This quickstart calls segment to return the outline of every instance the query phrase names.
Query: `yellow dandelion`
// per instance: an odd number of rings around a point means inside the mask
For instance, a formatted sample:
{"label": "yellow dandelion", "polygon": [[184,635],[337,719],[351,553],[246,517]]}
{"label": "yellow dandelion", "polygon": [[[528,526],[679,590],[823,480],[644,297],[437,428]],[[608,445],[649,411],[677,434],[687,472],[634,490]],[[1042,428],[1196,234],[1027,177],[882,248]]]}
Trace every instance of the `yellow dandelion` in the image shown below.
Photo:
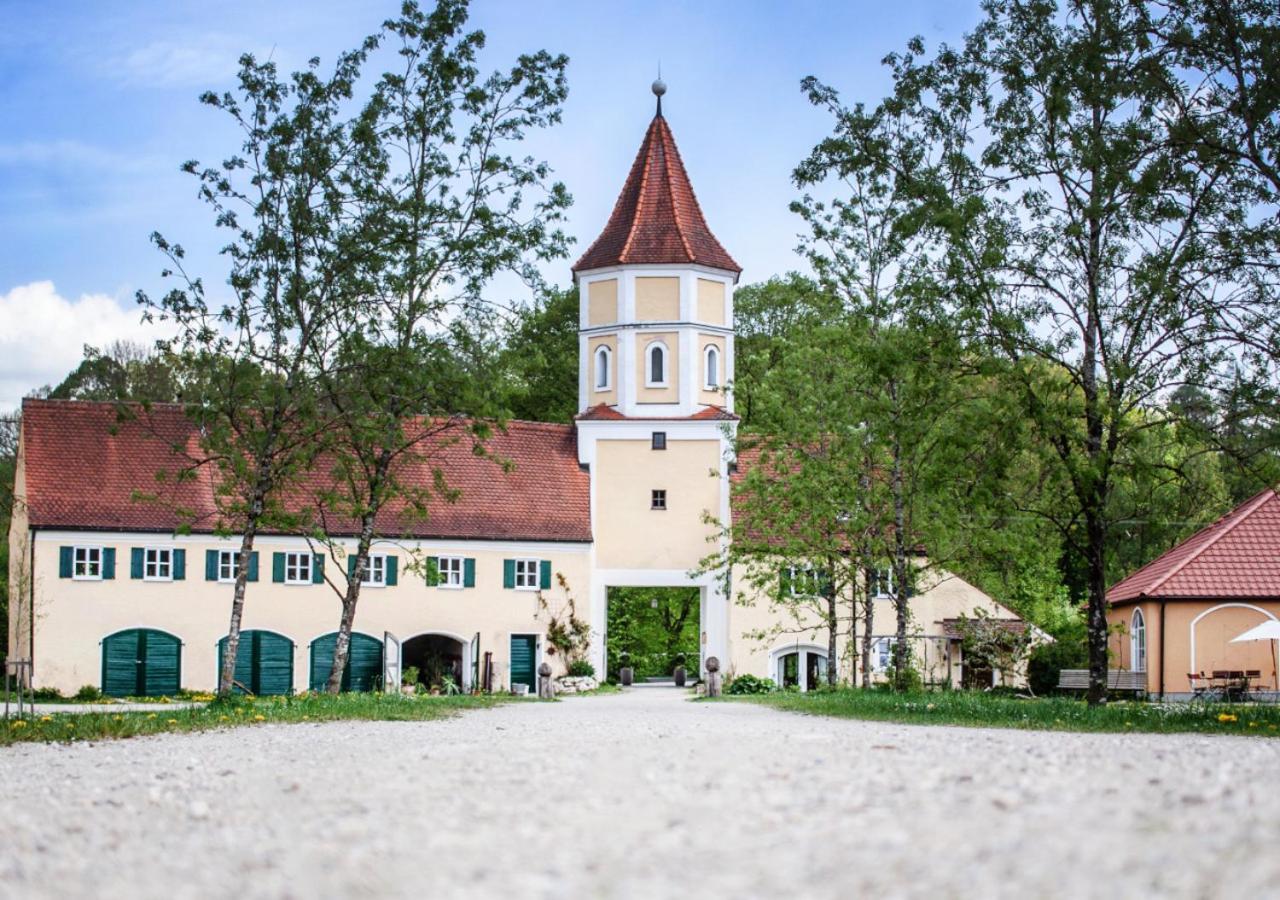
{"label": "yellow dandelion", "polygon": [[1248,722],[1248,727],[1253,728],[1257,727],[1258,722],[1253,721]]}
{"label": "yellow dandelion", "polygon": [[259,714],[254,716],[254,720],[257,721],[265,721],[265,716]]}
{"label": "yellow dandelion", "polygon": [[171,719],[167,719],[167,724],[172,726],[173,725],[177,725],[178,723],[179,722],[175,719],[169,718]]}
{"label": "yellow dandelion", "polygon": [[10,729],[23,729],[27,727],[27,722],[21,719],[17,719],[10,724]]}
{"label": "yellow dandelion", "polygon": [[1220,723],[1233,723],[1239,720],[1236,715],[1227,713],[1220,713],[1217,718]]}
{"label": "yellow dandelion", "polygon": [[157,718],[157,714],[155,713],[151,713],[146,717],[149,719],[153,719]]}
{"label": "yellow dandelion", "polygon": [[224,722],[229,721],[229,717],[225,715],[220,715],[219,717],[219,721]]}
{"label": "yellow dandelion", "polygon": [[117,714],[112,717],[113,721],[117,721],[118,722],[123,720],[123,716],[119,714]]}
{"label": "yellow dandelion", "polygon": [[48,715],[43,715],[40,720],[42,722],[52,722],[52,716]]}

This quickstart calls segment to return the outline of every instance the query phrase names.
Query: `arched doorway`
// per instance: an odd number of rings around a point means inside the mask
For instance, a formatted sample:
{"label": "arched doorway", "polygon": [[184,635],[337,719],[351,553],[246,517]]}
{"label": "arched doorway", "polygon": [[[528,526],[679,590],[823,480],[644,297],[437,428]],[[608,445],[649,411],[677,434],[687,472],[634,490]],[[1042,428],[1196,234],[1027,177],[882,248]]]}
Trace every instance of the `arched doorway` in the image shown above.
{"label": "arched doorway", "polygon": [[411,667],[417,669],[417,681],[428,689],[433,687],[443,689],[446,676],[465,693],[470,690],[472,663],[470,656],[471,644],[459,636],[442,632],[426,632],[401,640],[402,672],[408,671]]}
{"label": "arched doorway", "polygon": [[817,645],[795,644],[776,649],[771,654],[770,675],[780,687],[786,688],[793,687],[803,692],[817,689],[827,683],[828,673],[828,658],[826,649]]}
{"label": "arched doorway", "polygon": [[119,631],[102,640],[102,691],[109,696],[163,696],[176,694],[180,688],[181,662],[181,640],[174,635],[156,629],[136,628]]}
{"label": "arched doorway", "polygon": [[[365,634],[353,632],[350,637],[348,663],[342,679],[341,687],[343,691],[365,692],[378,689],[383,676],[383,641]],[[312,640],[310,647],[310,691],[324,691],[332,668],[337,632],[332,632]]]}
{"label": "arched doorway", "polygon": [[[292,640],[276,632],[263,630],[245,630],[240,635],[234,673],[235,691],[247,690],[256,696],[292,694],[293,686],[294,656],[295,645]],[[225,636],[218,641],[218,664],[220,673],[227,641]]]}

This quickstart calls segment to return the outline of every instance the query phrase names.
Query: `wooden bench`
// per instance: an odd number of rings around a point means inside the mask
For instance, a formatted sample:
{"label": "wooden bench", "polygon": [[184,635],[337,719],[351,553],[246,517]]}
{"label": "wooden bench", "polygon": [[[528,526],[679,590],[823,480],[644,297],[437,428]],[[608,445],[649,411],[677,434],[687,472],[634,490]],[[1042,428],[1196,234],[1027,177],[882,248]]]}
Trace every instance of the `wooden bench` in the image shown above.
{"label": "wooden bench", "polygon": [[[1145,693],[1147,689],[1146,682],[1146,671],[1107,670],[1107,687],[1109,691]],[[1089,669],[1062,669],[1060,673],[1058,688],[1062,690],[1087,690],[1089,686]]]}

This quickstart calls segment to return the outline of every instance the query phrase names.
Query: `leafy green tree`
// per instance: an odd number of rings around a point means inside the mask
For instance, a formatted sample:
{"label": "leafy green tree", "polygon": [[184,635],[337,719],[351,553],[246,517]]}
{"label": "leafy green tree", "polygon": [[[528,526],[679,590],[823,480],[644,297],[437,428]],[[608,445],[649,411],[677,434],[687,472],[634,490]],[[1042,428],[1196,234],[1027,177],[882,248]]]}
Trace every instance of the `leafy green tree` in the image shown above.
{"label": "leafy green tree", "polygon": [[608,607],[607,656],[611,674],[616,677],[622,654],[626,654],[637,676],[664,676],[672,673],[678,656],[683,655],[689,667],[696,670],[700,656],[699,588],[614,587],[609,590]]}
{"label": "leafy green tree", "polygon": [[[442,0],[428,13],[409,1],[366,47],[385,39],[395,44],[398,67],[382,76],[349,131],[358,139],[355,156],[367,161],[349,194],[365,226],[353,247],[341,298],[342,313],[329,344],[312,344],[324,400],[331,413],[331,487],[317,500],[321,517],[342,523],[336,535],[356,539],[344,582],[337,582],[341,610],[328,691],[340,690],[362,584],[375,541],[401,536],[411,519],[428,516],[430,500],[447,501],[456,496],[435,456],[445,438],[467,439],[481,453],[496,409],[496,372],[455,363],[477,345],[469,334],[486,307],[481,294],[496,273],[510,270],[528,283],[540,284],[536,263],[565,256],[568,242],[558,225],[571,200],[562,184],[551,181],[548,164],[514,153],[530,131],[558,124],[567,90],[567,57],[542,51],[521,55],[508,70],[483,74],[476,61],[485,39],[481,31],[465,31],[468,15],[466,0]],[[335,529],[326,526],[323,539],[334,549]],[[419,477],[424,466],[434,473],[429,481]]]}
{"label": "leafy green tree", "polygon": [[517,311],[501,354],[507,394],[504,404],[513,418],[536,421],[569,423],[578,412],[578,361],[579,297],[577,286],[566,289],[550,288],[531,306]]}
{"label": "leafy green tree", "polygon": [[175,402],[181,399],[178,370],[174,361],[161,352],[130,341],[114,341],[103,350],[86,345],[82,362],[56,387],[49,391],[48,398],[107,401]]}
{"label": "leafy green tree", "polygon": [[[1153,426],[1152,408],[1163,394],[1183,384],[1207,384],[1275,315],[1241,274],[1244,261],[1218,241],[1252,216],[1255,200],[1231,180],[1222,159],[1179,153],[1160,114],[1178,74],[1168,46],[1150,40],[1145,6],[1104,2],[1006,4],[987,2],[982,21],[959,50],[943,46],[933,59],[921,63],[923,43],[915,39],[906,55],[890,55],[894,93],[873,111],[849,110],[847,167],[891,176],[908,205],[901,214],[928,246],[950,298],[969,316],[973,328],[1004,360],[1025,416],[1053,452],[1070,489],[1070,505],[1036,510],[1055,524],[1087,566],[1090,703],[1104,702],[1107,659],[1106,589],[1117,463],[1140,433]],[[897,138],[887,143],[880,128],[891,121]]]}

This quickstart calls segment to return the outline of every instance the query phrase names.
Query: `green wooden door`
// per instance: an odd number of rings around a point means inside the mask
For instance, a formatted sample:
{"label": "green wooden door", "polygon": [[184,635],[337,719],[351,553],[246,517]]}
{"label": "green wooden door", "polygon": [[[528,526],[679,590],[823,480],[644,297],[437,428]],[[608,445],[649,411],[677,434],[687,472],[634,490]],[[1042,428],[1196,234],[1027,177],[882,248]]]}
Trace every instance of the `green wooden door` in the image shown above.
{"label": "green wooden door", "polygon": [[[383,642],[361,633],[352,633],[347,670],[343,673],[342,691],[369,691],[378,688],[382,677],[383,661]],[[309,684],[312,691],[324,691],[332,666],[337,633],[333,632],[319,637],[311,643]]]}
{"label": "green wooden door", "polygon": [[181,663],[181,642],[176,636],[154,629],[129,629],[109,636],[103,640],[102,689],[105,694],[118,697],[175,695],[180,689]]}
{"label": "green wooden door", "polygon": [[[294,644],[287,638],[274,632],[261,630],[249,630],[241,633],[234,675],[238,691],[242,685],[255,695],[284,695],[292,692],[293,676]],[[227,639],[225,635],[219,642],[218,651],[219,672],[224,658]]]}
{"label": "green wooden door", "polygon": [[519,684],[528,685],[531,693],[536,692],[536,635],[512,635],[510,641],[511,679],[512,686]]}

